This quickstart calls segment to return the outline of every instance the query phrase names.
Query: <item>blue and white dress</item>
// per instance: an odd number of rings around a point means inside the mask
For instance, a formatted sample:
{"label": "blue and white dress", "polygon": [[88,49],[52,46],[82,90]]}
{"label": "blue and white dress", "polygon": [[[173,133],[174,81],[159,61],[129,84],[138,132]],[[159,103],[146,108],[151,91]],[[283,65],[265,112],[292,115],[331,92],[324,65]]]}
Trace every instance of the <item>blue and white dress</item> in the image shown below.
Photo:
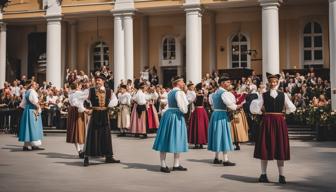
{"label": "blue and white dress", "polygon": [[36,106],[38,103],[38,95],[35,90],[31,89],[27,91],[26,91],[23,98],[22,103],[19,105],[24,109],[20,122],[19,134],[18,138],[20,142],[29,142],[32,146],[37,146],[41,145],[41,141],[43,137],[43,129],[41,115],[40,111],[38,116],[35,115],[36,110]]}
{"label": "blue and white dress", "polygon": [[214,111],[211,116],[208,131],[208,150],[215,152],[223,152],[232,151],[233,147],[232,143],[230,121],[228,116],[227,109],[229,108],[236,111],[237,106],[235,102],[235,98],[233,94],[229,92],[222,88],[219,88],[209,99],[213,107]]}
{"label": "blue and white dress", "polygon": [[188,111],[188,102],[185,93],[176,87],[168,93],[168,109],[164,113],[160,121],[160,122],[156,138],[153,147],[154,150],[162,152],[175,153],[188,152],[187,134],[187,130],[185,121],[184,116]]}

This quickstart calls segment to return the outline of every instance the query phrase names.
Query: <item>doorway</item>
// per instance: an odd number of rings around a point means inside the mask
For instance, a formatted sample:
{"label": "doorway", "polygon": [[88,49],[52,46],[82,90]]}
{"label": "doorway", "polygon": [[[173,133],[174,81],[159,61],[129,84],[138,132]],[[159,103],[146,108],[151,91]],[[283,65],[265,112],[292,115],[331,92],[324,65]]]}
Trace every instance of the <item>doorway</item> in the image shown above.
{"label": "doorway", "polygon": [[178,72],[178,71],[177,67],[163,67],[161,68],[162,72],[161,72],[163,79],[163,87],[167,88],[168,87],[172,87],[171,81],[173,77],[177,76]]}

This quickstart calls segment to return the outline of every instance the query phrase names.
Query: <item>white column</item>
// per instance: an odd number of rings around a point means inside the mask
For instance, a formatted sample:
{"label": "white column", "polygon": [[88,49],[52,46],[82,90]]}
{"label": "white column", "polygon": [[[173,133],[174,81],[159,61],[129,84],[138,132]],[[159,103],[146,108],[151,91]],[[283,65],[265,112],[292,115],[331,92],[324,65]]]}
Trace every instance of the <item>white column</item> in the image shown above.
{"label": "white column", "polygon": [[147,66],[149,64],[148,59],[148,16],[143,16],[141,20],[141,40],[140,47],[141,45],[140,54],[140,71],[142,71],[146,65]]}
{"label": "white column", "polygon": [[262,56],[263,60],[262,63],[262,67],[263,81],[267,82],[266,73],[267,72],[274,74],[278,74],[280,70],[279,51],[279,18],[278,8],[280,5],[280,0],[259,0],[262,7]]}
{"label": "white column", "polygon": [[64,22],[62,22],[61,29],[61,83],[63,86],[65,79],[66,75],[65,74],[66,68],[65,70],[66,65],[67,51],[67,30],[66,23]]}
{"label": "white column", "polygon": [[121,80],[124,79],[125,73],[125,68],[124,39],[123,23],[123,19],[121,14],[115,14],[114,17],[114,88],[116,89],[120,83]]}
{"label": "white column", "polygon": [[214,13],[210,13],[209,31],[209,70],[211,74],[214,70],[216,70],[217,58],[216,40],[216,14]]}
{"label": "white column", "polygon": [[52,84],[58,88],[62,87],[61,81],[62,83],[61,68],[61,17],[57,16],[58,17],[47,17],[47,63],[46,78],[48,82],[52,82]]}
{"label": "white column", "polygon": [[0,22],[0,88],[2,88],[4,87],[4,83],[6,80],[6,24],[1,21]]}
{"label": "white column", "polygon": [[70,51],[71,49],[70,63],[69,67],[70,69],[74,69],[77,68],[77,22],[75,21],[71,22],[70,23]]}
{"label": "white column", "polygon": [[134,53],[133,46],[133,13],[125,13],[124,16],[124,20],[125,32],[124,30],[125,51],[124,56],[125,54],[125,78],[133,80],[134,78]]}
{"label": "white column", "polygon": [[197,83],[201,82],[202,76],[202,69],[203,65],[201,64],[203,64],[202,59],[203,57],[202,56],[203,52],[202,47],[202,15],[201,10],[198,15],[198,28],[199,26],[198,33],[198,38],[199,46],[198,44],[199,51],[198,49],[199,56],[199,60],[198,58],[199,64],[198,64],[201,68],[201,72],[200,70],[201,75],[201,79],[198,81],[193,83]]}
{"label": "white column", "polygon": [[336,91],[336,55],[335,57],[336,49],[336,4],[336,0],[329,0],[329,25],[330,53],[330,77],[332,93],[331,92],[332,105],[332,109],[335,110],[336,110],[336,94],[333,92]]}
{"label": "white column", "polygon": [[202,67],[200,59],[201,57],[201,50],[200,45],[201,47],[200,36],[200,18],[199,20],[201,8],[195,7],[193,8],[187,8],[185,9],[186,13],[186,75],[186,79],[187,81],[191,81],[195,83],[197,83],[201,82],[202,76]]}

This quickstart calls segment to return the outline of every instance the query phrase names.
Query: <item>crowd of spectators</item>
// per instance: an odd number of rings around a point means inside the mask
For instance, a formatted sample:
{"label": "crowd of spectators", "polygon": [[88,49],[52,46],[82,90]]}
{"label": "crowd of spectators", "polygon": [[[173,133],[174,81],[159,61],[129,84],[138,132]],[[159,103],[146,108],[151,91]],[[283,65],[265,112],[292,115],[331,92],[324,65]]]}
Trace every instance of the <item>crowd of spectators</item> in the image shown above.
{"label": "crowd of spectators", "polygon": [[[330,82],[315,75],[314,70],[310,70],[307,74],[303,74],[297,73],[293,75],[282,72],[279,85],[279,89],[287,94],[297,108],[304,108],[308,106],[323,107],[330,104],[331,92]],[[46,81],[39,85],[38,93],[43,111],[42,117],[44,126],[56,126],[58,129],[65,125],[60,124],[62,116],[66,116],[68,104],[69,85],[74,82],[80,82],[84,90],[94,85],[94,73],[87,74],[81,70],[68,70],[66,76],[63,88],[55,88],[52,83]],[[11,83],[5,81],[4,86],[0,91],[0,121],[5,122],[10,121],[3,111],[9,111],[15,109],[19,109],[21,100],[25,91],[25,83],[28,79],[24,74],[21,78],[16,80]],[[158,102],[161,94],[169,93],[169,87],[164,87],[159,84],[159,79],[155,68],[146,67],[140,74],[140,78],[123,80],[117,84],[123,84],[127,85],[127,90],[131,95],[135,93],[140,83],[144,82],[148,85],[150,92],[155,92],[159,95]],[[262,92],[266,90],[266,85],[262,82],[260,77],[253,72],[251,76],[242,78],[233,82],[233,91],[240,94],[249,94],[252,92]],[[202,81],[204,93],[208,95],[216,90],[216,82],[219,76],[217,72],[210,74],[206,74]],[[109,68],[105,66],[95,73],[103,73],[107,78],[106,85],[112,89],[114,88],[113,73]],[[1,127],[6,126],[2,123]],[[12,121],[18,117],[12,118]],[[119,90],[115,90],[116,94]],[[193,82],[196,84],[199,82]]]}

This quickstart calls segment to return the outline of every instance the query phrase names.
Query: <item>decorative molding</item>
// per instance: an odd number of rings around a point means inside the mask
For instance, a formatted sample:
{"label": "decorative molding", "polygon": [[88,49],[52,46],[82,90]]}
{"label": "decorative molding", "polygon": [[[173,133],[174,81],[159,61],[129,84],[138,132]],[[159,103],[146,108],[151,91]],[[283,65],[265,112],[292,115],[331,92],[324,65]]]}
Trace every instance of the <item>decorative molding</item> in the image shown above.
{"label": "decorative molding", "polygon": [[281,3],[282,5],[283,1],[284,0],[259,0],[260,5],[263,7],[272,7],[274,6],[279,7]]}

